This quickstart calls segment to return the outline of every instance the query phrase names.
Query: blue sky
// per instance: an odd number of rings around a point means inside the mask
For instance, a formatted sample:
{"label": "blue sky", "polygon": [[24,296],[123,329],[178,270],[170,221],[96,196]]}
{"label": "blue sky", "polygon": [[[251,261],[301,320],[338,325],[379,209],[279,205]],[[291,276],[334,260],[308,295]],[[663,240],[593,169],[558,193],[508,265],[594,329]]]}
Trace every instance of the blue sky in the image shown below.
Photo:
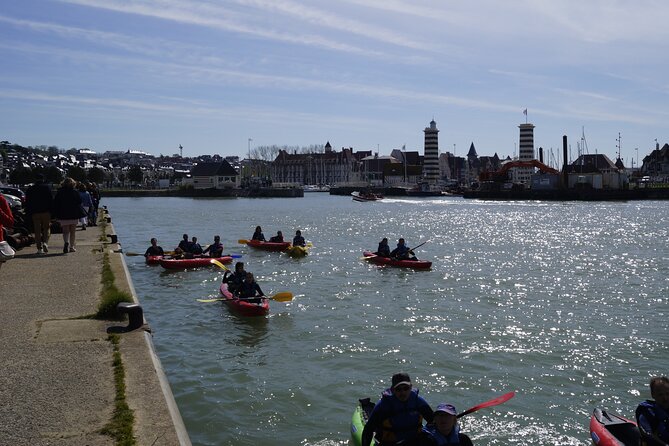
{"label": "blue sky", "polygon": [[518,143],[518,124],[525,122],[524,108],[535,127],[535,146],[561,154],[562,135],[568,136],[573,158],[584,128],[588,153],[603,153],[615,160],[620,132],[622,157],[627,165],[653,150],[656,138],[662,144],[669,141],[669,26],[669,2],[658,0],[619,1],[615,0],[440,1],[410,0],[74,0],[52,1],[5,1],[0,12],[0,55],[4,63],[0,75],[0,139],[24,145],[56,145],[64,149],[89,147],[95,151],[137,149],[156,154],[176,154],[181,143],[185,154],[245,155],[249,144],[303,146],[330,142],[335,149],[377,150],[383,155],[406,144],[407,150],[423,150],[423,130],[433,118],[438,124],[440,150],[464,155],[473,141],[479,155],[513,155]]}

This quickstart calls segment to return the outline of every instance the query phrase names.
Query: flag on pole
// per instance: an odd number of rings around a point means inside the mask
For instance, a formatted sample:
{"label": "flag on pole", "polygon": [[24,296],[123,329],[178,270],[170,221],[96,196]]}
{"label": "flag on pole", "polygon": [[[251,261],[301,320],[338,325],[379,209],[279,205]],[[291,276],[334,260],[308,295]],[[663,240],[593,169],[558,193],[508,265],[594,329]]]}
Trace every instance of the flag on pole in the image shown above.
{"label": "flag on pole", "polygon": [[523,113],[526,117],[527,115],[527,109],[524,109]]}

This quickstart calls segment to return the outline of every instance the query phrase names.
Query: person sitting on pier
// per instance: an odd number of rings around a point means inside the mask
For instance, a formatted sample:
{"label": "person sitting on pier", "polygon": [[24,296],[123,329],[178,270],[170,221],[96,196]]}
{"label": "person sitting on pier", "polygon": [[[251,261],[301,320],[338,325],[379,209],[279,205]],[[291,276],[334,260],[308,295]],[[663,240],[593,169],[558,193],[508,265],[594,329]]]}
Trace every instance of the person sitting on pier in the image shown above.
{"label": "person sitting on pier", "polygon": [[223,282],[228,284],[228,290],[234,294],[241,286],[244,281],[246,276],[246,272],[244,269],[244,262],[237,262],[235,265],[235,271],[231,272],[227,269],[224,275]]}
{"label": "person sitting on pier", "polygon": [[269,241],[275,243],[283,243],[284,241],[284,239],[281,231],[277,231],[277,235],[272,237],[271,237]]}
{"label": "person sitting on pier", "polygon": [[162,247],[158,245],[157,244],[157,239],[152,237],[150,241],[152,245],[148,247],[144,255],[145,257],[154,256],[164,256],[164,251]]}
{"label": "person sitting on pier", "polygon": [[399,238],[397,246],[390,254],[391,257],[398,260],[417,260],[413,252],[406,246],[404,238]]}
{"label": "person sitting on pier", "polygon": [[388,240],[385,236],[378,245],[377,251],[374,254],[381,257],[389,257],[391,256],[391,252],[388,244]]}
{"label": "person sitting on pier", "polygon": [[304,238],[303,236],[302,238],[301,231],[297,229],[295,237],[293,239],[293,243],[292,241],[293,246],[299,246],[304,247],[306,246],[306,242]]}
{"label": "person sitting on pier", "polygon": [[220,242],[220,236],[215,234],[214,238],[214,242],[208,246],[204,249],[203,254],[209,253],[209,257],[216,258],[221,257],[223,252],[224,246]]}
{"label": "person sitting on pier", "polygon": [[255,280],[252,272],[246,272],[245,279],[242,283],[238,291],[239,298],[244,299],[252,303],[260,303],[264,294],[263,292]]}
{"label": "person sitting on pier", "polygon": [[254,233],[252,237],[252,240],[265,241],[267,241],[266,240],[262,231],[261,226],[257,226]]}

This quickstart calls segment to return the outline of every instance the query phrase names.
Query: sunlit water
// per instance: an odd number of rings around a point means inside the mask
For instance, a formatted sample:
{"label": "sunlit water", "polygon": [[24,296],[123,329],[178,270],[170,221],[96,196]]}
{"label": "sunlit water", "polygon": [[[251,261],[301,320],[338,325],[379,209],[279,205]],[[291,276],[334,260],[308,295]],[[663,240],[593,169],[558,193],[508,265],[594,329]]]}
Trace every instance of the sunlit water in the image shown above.
{"label": "sunlit water", "polygon": [[[390,199],[375,203],[357,203],[348,198],[317,193],[294,199],[104,198],[125,251],[143,252],[153,235],[166,250],[174,247],[185,232],[206,244],[219,233],[228,253],[239,253],[266,293],[292,291],[296,298],[290,303],[272,302],[268,319],[237,318],[219,303],[198,303],[197,298],[216,297],[223,271],[210,269],[169,272],[143,264],[143,257],[126,257],[134,284],[154,333],[154,341],[194,445],[340,445],[348,442],[350,418],[358,397],[378,397],[396,371],[406,371],[432,406],[447,400],[463,410],[515,389],[515,399],[460,419],[476,445],[589,445],[588,420],[594,407],[605,407],[631,417],[638,401],[648,398],[647,384],[650,376],[669,373],[669,337],[667,327],[669,297],[669,203],[648,201],[603,203],[483,202],[451,198],[429,199]],[[374,249],[384,235],[392,241],[403,235],[410,247],[430,239],[417,253],[434,264],[429,272],[376,267],[360,260],[363,249]],[[298,228],[314,246],[307,258],[293,259],[283,254],[254,251],[236,242],[250,237],[256,225],[262,225],[266,237],[278,230],[291,237]]]}

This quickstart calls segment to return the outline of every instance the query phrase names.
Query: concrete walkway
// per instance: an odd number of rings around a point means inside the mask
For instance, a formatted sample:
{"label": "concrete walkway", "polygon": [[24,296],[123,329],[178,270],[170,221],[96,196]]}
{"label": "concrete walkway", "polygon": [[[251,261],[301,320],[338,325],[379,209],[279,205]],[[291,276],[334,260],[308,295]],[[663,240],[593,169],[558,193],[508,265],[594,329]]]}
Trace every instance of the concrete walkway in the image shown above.
{"label": "concrete walkway", "polygon": [[[114,407],[113,346],[107,339],[107,328],[125,323],[76,318],[94,313],[99,303],[103,250],[109,252],[118,288],[134,294],[122,254],[114,252],[119,246],[101,240],[101,226],[76,231],[76,253],[62,254],[63,242],[61,234],[52,234],[47,255],[37,255],[35,245],[17,251],[15,258],[0,266],[0,445],[114,445],[113,439],[99,433],[100,429],[110,421]],[[126,399],[135,416],[134,434],[138,445],[191,445],[147,331],[140,329],[121,334],[120,349],[125,370]],[[113,226],[107,225],[107,233],[113,233]]]}

